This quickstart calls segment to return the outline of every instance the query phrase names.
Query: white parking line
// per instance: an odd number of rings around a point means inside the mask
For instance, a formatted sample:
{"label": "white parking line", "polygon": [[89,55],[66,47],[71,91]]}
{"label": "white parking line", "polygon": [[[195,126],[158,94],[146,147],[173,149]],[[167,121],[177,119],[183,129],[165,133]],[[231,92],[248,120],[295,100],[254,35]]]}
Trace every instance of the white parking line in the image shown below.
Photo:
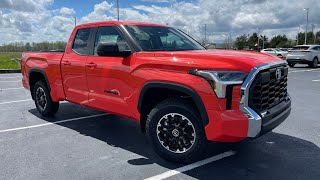
{"label": "white parking line", "polygon": [[6,83],[11,82],[21,82],[21,80],[16,80],[18,81],[0,81],[0,84],[2,82]]}
{"label": "white parking line", "polygon": [[24,100],[11,101],[7,102],[1,102],[0,105],[13,103],[22,102],[30,101],[33,99],[26,99]]}
{"label": "white parking line", "polygon": [[7,77],[1,76],[0,79],[3,79],[1,78],[5,79],[18,78],[22,78],[22,76],[11,77]]}
{"label": "white parking line", "polygon": [[[23,100],[12,101],[6,102],[1,102],[0,105],[5,104],[16,103],[21,102],[30,101],[33,99],[27,99]],[[68,103],[68,101],[60,101],[60,105],[62,103]]]}
{"label": "white parking line", "polygon": [[76,121],[85,119],[90,118],[103,116],[107,115],[105,112],[104,114],[100,114],[87,116],[75,118],[63,120],[54,122],[46,123],[30,126],[15,128],[10,129],[0,130],[0,133],[16,131],[20,130],[36,128],[50,125],[59,124],[72,121]]}
{"label": "white parking line", "polygon": [[237,153],[234,151],[228,151],[223,153],[222,153],[212,157],[196,162],[179,168],[165,172],[161,174],[145,179],[146,180],[160,180],[171,177],[178,174],[191,170],[196,168],[207,164],[212,162],[217,161],[222,159],[233,155]]}
{"label": "white parking line", "polygon": [[320,80],[311,80],[314,82],[320,82]]}
{"label": "white parking line", "polygon": [[18,87],[20,88],[11,88],[1,89],[0,87],[0,91],[12,90],[23,89],[23,87]]}
{"label": "white parking line", "polygon": [[302,70],[290,71],[287,73],[301,72],[310,72],[320,70],[320,69],[311,69],[307,70]]}

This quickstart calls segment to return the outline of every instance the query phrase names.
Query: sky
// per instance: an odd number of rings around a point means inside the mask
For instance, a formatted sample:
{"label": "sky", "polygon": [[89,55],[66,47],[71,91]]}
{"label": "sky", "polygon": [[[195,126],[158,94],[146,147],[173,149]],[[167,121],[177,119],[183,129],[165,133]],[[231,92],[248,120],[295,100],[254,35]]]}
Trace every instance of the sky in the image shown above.
{"label": "sky", "polygon": [[[294,40],[300,28],[301,32],[305,31],[307,11],[302,9],[309,8],[309,23],[308,28],[311,29],[311,23],[316,25],[315,30],[320,30],[320,0],[207,0],[119,0],[120,6],[120,20],[124,20],[148,22],[167,24],[171,26],[182,30],[198,40],[204,39],[205,23],[207,28],[207,41],[214,43],[222,43],[229,35],[233,38],[243,34],[247,34],[259,31],[260,35],[267,35],[269,38],[279,34],[285,34]],[[113,20],[117,20],[116,0],[0,0],[0,44],[16,42],[67,41],[70,34],[74,26],[74,16],[77,20],[77,24],[99,21]]]}

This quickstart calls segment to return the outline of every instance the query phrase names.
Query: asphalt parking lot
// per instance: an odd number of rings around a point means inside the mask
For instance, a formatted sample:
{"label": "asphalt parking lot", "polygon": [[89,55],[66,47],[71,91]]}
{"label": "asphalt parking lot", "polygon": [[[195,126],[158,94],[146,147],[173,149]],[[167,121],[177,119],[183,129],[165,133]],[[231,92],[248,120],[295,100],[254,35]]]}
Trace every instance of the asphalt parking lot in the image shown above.
{"label": "asphalt parking lot", "polygon": [[292,113],[286,121],[270,133],[258,139],[252,140],[247,140],[234,144],[224,144],[210,143],[203,161],[197,162],[191,165],[180,164],[167,162],[156,155],[151,148],[145,135],[140,133],[139,126],[135,121],[93,110],[66,102],[62,103],[58,112],[54,117],[46,118],[40,117],[31,98],[30,93],[22,88],[20,74],[0,74],[0,179],[148,179],[160,179],[164,178],[175,179],[286,179],[320,179],[320,119],[319,115],[320,107],[320,69],[310,69],[302,65],[295,68],[289,68],[289,92],[292,98]]}

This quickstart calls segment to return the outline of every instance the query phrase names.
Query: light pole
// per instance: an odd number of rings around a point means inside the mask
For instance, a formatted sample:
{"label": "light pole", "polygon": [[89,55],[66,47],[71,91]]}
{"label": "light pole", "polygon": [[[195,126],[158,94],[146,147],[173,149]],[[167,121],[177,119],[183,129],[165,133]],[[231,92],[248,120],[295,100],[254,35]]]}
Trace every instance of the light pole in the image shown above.
{"label": "light pole", "polygon": [[73,19],[74,17],[74,26],[76,26],[77,22],[76,21],[76,17],[74,15]]}
{"label": "light pole", "polygon": [[317,31],[314,36],[314,44],[316,44],[317,35]]}
{"label": "light pole", "polygon": [[265,36],[264,34],[262,38],[263,42],[262,49],[264,49],[265,45]]}
{"label": "light pole", "polygon": [[232,33],[230,30],[229,35],[229,49],[232,49],[233,44],[232,40],[233,42]]}
{"label": "light pole", "polygon": [[311,24],[312,30],[312,34],[314,38],[313,44],[315,44],[315,40],[316,40],[314,32],[315,24]]}
{"label": "light pole", "polygon": [[227,49],[228,49],[229,43],[229,34],[224,34],[223,32],[222,36],[224,39],[224,47],[222,48]]}
{"label": "light pole", "polygon": [[305,36],[305,40],[304,44],[307,44],[307,38],[308,24],[308,18],[309,12],[309,8],[304,8],[305,11],[307,11],[307,16],[306,25]]}
{"label": "light pole", "polygon": [[258,40],[257,45],[257,49],[259,49],[259,43],[260,37],[259,36],[260,32],[260,28],[257,28],[258,32],[257,34]]}
{"label": "light pole", "polygon": [[204,32],[205,30],[204,34],[205,32],[204,44],[208,43],[207,42],[207,24],[204,24]]}
{"label": "light pole", "polygon": [[120,20],[119,9],[119,0],[117,0],[117,20],[119,21]]}
{"label": "light pole", "polygon": [[297,39],[297,44],[295,45],[299,45],[299,35],[301,26],[298,26],[298,30]]}

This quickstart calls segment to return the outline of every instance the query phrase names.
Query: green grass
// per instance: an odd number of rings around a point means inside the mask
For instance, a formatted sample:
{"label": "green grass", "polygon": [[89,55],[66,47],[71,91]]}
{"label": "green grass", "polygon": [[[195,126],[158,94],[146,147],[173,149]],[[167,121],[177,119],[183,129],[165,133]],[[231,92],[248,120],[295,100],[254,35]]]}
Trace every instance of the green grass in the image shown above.
{"label": "green grass", "polygon": [[11,53],[0,52],[0,69],[20,69],[20,68],[19,64],[11,60],[13,58],[19,58],[20,60],[21,56],[21,53],[11,52],[13,53],[9,52]]}

